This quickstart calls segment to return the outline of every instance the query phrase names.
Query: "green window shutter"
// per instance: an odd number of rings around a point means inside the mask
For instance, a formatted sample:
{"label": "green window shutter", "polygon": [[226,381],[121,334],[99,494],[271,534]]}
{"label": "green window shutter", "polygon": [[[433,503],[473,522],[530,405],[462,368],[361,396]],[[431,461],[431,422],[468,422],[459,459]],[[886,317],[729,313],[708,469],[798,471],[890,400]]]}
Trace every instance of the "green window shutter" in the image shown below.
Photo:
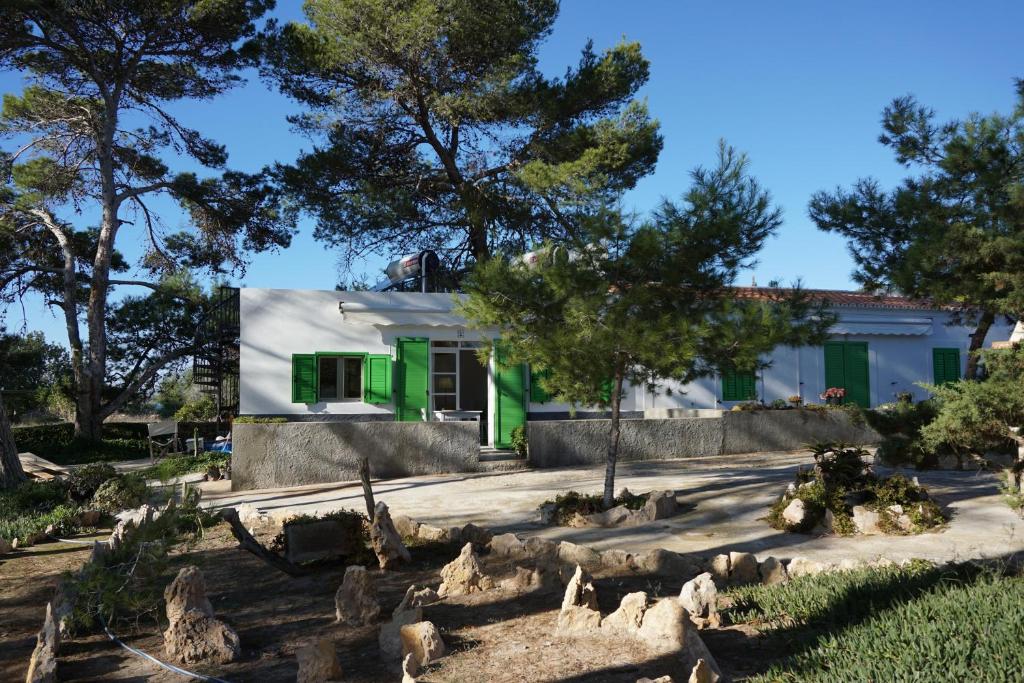
{"label": "green window shutter", "polygon": [[940,385],[958,381],[960,378],[960,350],[956,348],[933,348],[933,377],[935,385]]}
{"label": "green window shutter", "polygon": [[756,389],[756,374],[752,371],[745,371],[738,373],[740,395],[744,397],[744,400],[754,400],[757,394]]}
{"label": "green window shutter", "polygon": [[841,342],[826,342],[824,346],[825,378],[825,388],[838,387],[846,387],[845,373],[844,344]]}
{"label": "green window shutter", "polygon": [[396,421],[423,421],[423,411],[429,409],[429,341],[425,338],[414,338],[405,337],[396,339],[396,358],[394,369]]}
{"label": "green window shutter", "polygon": [[376,354],[370,354],[365,357],[364,374],[364,402],[371,404],[383,404],[392,402],[392,360],[390,355]]}
{"label": "green window shutter", "polygon": [[721,370],[722,396],[722,401],[748,401],[756,398],[756,374],[752,371],[728,369]]}
{"label": "green window shutter", "polygon": [[551,374],[549,369],[536,369],[530,368],[530,401],[536,403],[546,403],[551,400],[551,396],[547,390],[541,385],[541,380],[550,378]]}
{"label": "green window shutter", "polygon": [[609,404],[611,401],[612,392],[614,388],[614,380],[610,378],[602,381],[600,392],[600,400],[604,403]]}
{"label": "green window shutter", "polygon": [[292,402],[310,404],[317,402],[317,359],[316,354],[292,354]]}
{"label": "green window shutter", "polygon": [[526,423],[526,382],[527,370],[525,365],[506,365],[505,356],[499,344],[495,344],[495,407],[494,446],[498,448],[507,448],[511,446],[512,430]]}

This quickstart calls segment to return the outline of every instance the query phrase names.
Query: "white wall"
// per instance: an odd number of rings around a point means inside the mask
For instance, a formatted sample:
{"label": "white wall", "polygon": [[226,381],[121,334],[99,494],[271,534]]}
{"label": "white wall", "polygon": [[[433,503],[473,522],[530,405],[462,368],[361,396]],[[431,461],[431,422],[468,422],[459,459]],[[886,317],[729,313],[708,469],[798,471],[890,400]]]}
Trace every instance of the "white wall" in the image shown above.
{"label": "white wall", "polygon": [[245,289],[240,290],[240,414],[384,414],[393,412],[392,405],[372,405],[359,402],[327,402],[309,405],[291,402],[291,355],[297,353],[313,353],[319,351],[350,351],[380,354],[391,353],[391,339],[385,340],[378,329],[371,325],[355,325],[344,323],[337,304],[343,297],[347,300],[360,293],[305,290]]}
{"label": "white wall", "polygon": [[[910,391],[918,401],[929,395],[917,382],[933,382],[932,348],[960,348],[961,375],[965,369],[972,325],[947,325],[951,315],[943,311],[915,311],[880,309],[838,309],[840,322],[855,322],[867,328],[872,320],[886,326],[909,320],[931,319],[930,333],[921,335],[864,334],[837,334],[831,338],[838,341],[862,341],[868,343],[870,396],[872,405],[894,401],[897,393]],[[806,402],[820,402],[819,395],[825,390],[824,357],[822,347],[789,348],[780,346],[769,358],[770,366],[758,374],[758,397],[766,402],[801,394]],[[736,402],[721,402],[720,378],[709,377],[684,385],[670,381],[660,386],[653,404],[648,400],[649,408],[729,408]],[[988,332],[985,347],[993,341],[1007,339],[1013,326],[999,319]],[[664,395],[667,388],[671,388],[673,396]]]}
{"label": "white wall", "polygon": [[[241,317],[241,356],[240,413],[245,414],[315,415],[320,414],[393,414],[393,405],[335,402],[308,405],[291,403],[291,354],[321,351],[349,351],[382,354],[390,353],[397,336],[418,336],[438,340],[479,340],[480,334],[457,325],[429,325],[419,324],[380,326],[345,319],[339,311],[339,301],[358,306],[420,306],[436,313],[449,308],[452,297],[446,294],[387,293],[298,290],[242,289],[240,295]],[[870,327],[870,320],[885,327],[909,321],[931,320],[930,331],[925,335],[836,334],[836,340],[867,341],[869,350],[871,405],[892,401],[896,392],[910,391],[920,400],[926,392],[914,383],[932,381],[932,349],[938,347],[960,347],[962,372],[972,327],[946,325],[950,315],[939,310],[838,309],[841,322]],[[820,347],[795,349],[780,347],[771,356],[771,365],[759,375],[758,396],[767,402],[800,393],[807,402],[819,402],[818,395],[825,390],[823,352]],[[663,383],[654,394],[642,387],[627,386],[621,409],[631,411],[673,408],[730,408],[732,403],[721,403],[720,379],[709,376],[683,386],[673,382]],[[992,328],[985,343],[1009,338],[1012,327],[1000,319]],[[528,404],[529,412],[567,412],[569,406],[555,402]]]}

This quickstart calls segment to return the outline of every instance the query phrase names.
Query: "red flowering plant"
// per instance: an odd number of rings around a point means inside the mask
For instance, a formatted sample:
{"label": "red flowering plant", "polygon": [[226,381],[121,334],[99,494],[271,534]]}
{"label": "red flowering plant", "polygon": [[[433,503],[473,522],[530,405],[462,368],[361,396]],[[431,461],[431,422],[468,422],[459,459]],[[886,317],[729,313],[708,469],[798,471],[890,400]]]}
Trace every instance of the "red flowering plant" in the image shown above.
{"label": "red flowering plant", "polygon": [[828,387],[824,393],[820,394],[820,398],[830,405],[839,405],[845,397],[846,393],[845,388],[839,387]]}

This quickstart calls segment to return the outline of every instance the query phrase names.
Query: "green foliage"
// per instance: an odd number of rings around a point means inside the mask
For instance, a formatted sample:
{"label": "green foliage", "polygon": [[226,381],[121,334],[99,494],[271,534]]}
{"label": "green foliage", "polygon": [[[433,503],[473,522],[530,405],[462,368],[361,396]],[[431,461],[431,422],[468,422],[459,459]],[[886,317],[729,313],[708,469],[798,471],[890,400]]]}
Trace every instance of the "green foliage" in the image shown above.
{"label": "green foliage", "polygon": [[10,490],[0,492],[0,537],[9,541],[18,537],[20,545],[26,545],[31,535],[44,532],[48,526],[53,525],[60,534],[72,533],[77,526],[77,517],[79,510],[69,499],[69,489],[65,482],[56,479],[47,481],[27,481]]}
{"label": "green foliage", "polygon": [[120,474],[113,478],[109,479],[98,488],[90,503],[90,507],[108,514],[115,514],[123,510],[138,507],[145,501],[147,490],[145,479],[136,473]]}
{"label": "green foliage", "polygon": [[[834,318],[798,290],[771,290],[764,298],[742,297],[730,285],[782,221],[769,196],[747,172],[747,157],[722,143],[715,168],[694,170],[692,186],[678,204],[665,201],[649,220],[636,224],[612,206],[580,223],[572,239],[563,244],[548,243],[541,248],[535,263],[501,255],[478,265],[463,288],[466,294],[458,308],[474,328],[502,330],[500,350],[507,363],[526,363],[536,371],[544,371],[543,387],[560,402],[612,408],[613,431],[617,425],[620,395],[607,389],[609,381],[640,386],[671,378],[685,383],[723,368],[754,369],[764,354],[781,344],[804,345],[821,341]],[[614,463],[616,444],[609,433],[609,459]],[[614,481],[606,481],[605,500],[611,502]]]}
{"label": "green foliage", "polygon": [[[910,518],[913,532],[920,532],[944,523],[945,518],[940,509],[928,496],[927,491],[900,474],[882,478],[875,476],[863,459],[869,454],[865,449],[830,443],[812,445],[816,465],[812,470],[798,470],[792,491],[788,491],[771,506],[766,520],[773,528],[808,534],[824,521],[827,510],[832,512],[832,531],[843,536],[857,533],[851,512],[851,498],[880,515],[880,528],[887,533],[904,533],[897,523],[897,516],[888,509],[892,505],[900,505]],[[803,501],[806,513],[803,522],[798,525],[788,524],[783,515],[784,510],[795,498]]]}
{"label": "green foliage", "polygon": [[0,375],[3,379],[4,403],[12,422],[27,416],[45,416],[66,401],[72,393],[72,381],[70,361],[67,350],[59,345],[46,342],[44,335],[40,332],[30,332],[26,334],[4,334],[0,324]]}
{"label": "green foliage", "polygon": [[882,462],[891,466],[912,465],[922,468],[934,465],[936,453],[924,445],[920,434],[922,427],[934,420],[937,410],[936,403],[930,399],[916,403],[900,401],[864,413],[868,424],[882,435],[883,439],[877,453]]}
{"label": "green foliage", "polygon": [[[268,180],[269,172],[247,174],[225,170],[226,150],[176,118],[182,101],[205,100],[225,92],[240,81],[238,70],[253,65],[257,20],[274,5],[272,0],[176,0],[144,2],[54,0],[45,4],[18,2],[0,4],[0,69],[19,72],[27,87],[20,94],[6,93],[0,113],[0,139],[12,153],[6,155],[0,199],[0,298],[6,302],[31,290],[81,327],[70,324],[68,341],[77,386],[81,435],[97,441],[103,420],[149,392],[159,373],[192,354],[205,297],[183,284],[194,272],[224,273],[243,266],[248,252],[288,245],[295,211]],[[149,239],[139,270],[146,279],[125,281],[110,275],[130,269],[117,247],[118,227],[125,223],[135,224]],[[159,230],[148,207],[154,194],[172,198],[188,216],[181,231]],[[97,217],[98,226],[81,229],[59,215]],[[113,288],[137,284],[148,294],[111,296]],[[191,170],[176,174],[165,160],[173,158]],[[193,168],[214,169],[215,177],[198,177]]]}
{"label": "green foliage", "polygon": [[159,627],[164,615],[163,590],[173,577],[175,570],[169,563],[168,549],[174,544],[183,540],[188,542],[202,534],[204,529],[218,522],[217,518],[198,508],[196,498],[185,499],[179,506],[140,528],[133,529],[122,546],[107,555],[102,563],[88,563],[79,574],[65,576],[69,591],[76,596],[71,626],[75,634],[91,632],[99,625],[99,618],[119,631],[126,629],[137,631],[143,628],[144,621]]}
{"label": "green foliage", "polygon": [[61,465],[69,464],[136,459],[148,456],[147,430],[145,423],[127,423],[117,422],[104,425],[104,439],[98,442],[75,439],[73,424],[63,423],[12,428],[19,450],[30,452]]}
{"label": "green foliage", "polygon": [[62,536],[72,534],[78,527],[78,517],[80,510],[77,506],[66,504],[61,504],[49,510],[0,517],[0,538],[10,540],[15,538],[19,539],[19,547],[26,547],[33,535],[44,533],[46,529],[52,526],[54,535]]}
{"label": "green foliage", "polygon": [[287,418],[281,417],[265,417],[243,416],[238,416],[232,421],[237,424],[283,424],[288,422]]}
{"label": "green foliage", "polygon": [[[896,99],[883,111],[883,133],[879,140],[892,150],[898,162],[917,172],[891,191],[884,191],[874,179],[860,179],[850,191],[819,192],[810,201],[809,214],[819,228],[846,236],[858,269],[854,276],[870,291],[896,290],[908,295],[956,305],[960,317],[977,324],[971,350],[979,348],[992,322],[999,313],[1017,317],[1024,308],[1024,223],[1019,219],[1024,206],[1024,148],[1024,80],[1016,80],[1018,105],[1011,114],[972,114],[963,119],[936,124],[935,112],[908,96]],[[968,365],[967,377],[972,377],[973,360]]]}
{"label": "green foliage", "polygon": [[725,617],[735,623],[748,623],[763,631],[762,637],[767,639],[766,651],[777,652],[780,659],[748,679],[757,683],[798,680],[816,683],[852,683],[862,681],[970,680],[1015,681],[1024,662],[1018,643],[1024,632],[1024,579],[1015,575],[1001,575],[973,567],[939,568],[920,561],[907,566],[828,573],[794,579],[787,584],[768,586],[757,585],[730,590],[735,605],[725,611]]}
{"label": "green foliage", "polygon": [[[549,500],[544,502],[542,506],[554,505],[555,511],[552,519],[556,525],[567,525],[577,515],[584,516],[601,512],[606,509],[603,500],[603,496],[595,494],[591,495],[580,493],[576,491],[568,491],[556,496],[554,501]],[[634,494],[624,488],[609,507],[624,506],[632,510],[642,509],[647,500],[647,494]]]}
{"label": "green foliage", "polygon": [[91,463],[73,470],[68,480],[69,495],[75,500],[82,502],[91,499],[102,484],[115,477],[117,473],[113,466],[106,463]]}
{"label": "green foliage", "polygon": [[160,460],[157,464],[142,471],[141,475],[148,479],[158,479],[165,481],[180,475],[199,472],[205,472],[212,466],[223,468],[231,462],[231,454],[207,451],[196,455],[188,453],[168,456]]}
{"label": "green foliage", "polygon": [[485,260],[493,248],[521,252],[537,238],[565,235],[592,204],[626,192],[653,169],[662,146],[657,124],[636,96],[650,70],[638,43],[623,42],[598,54],[587,43],[578,64],[552,79],[538,69],[538,55],[559,14],[556,0],[493,0],[484,7],[472,0],[426,0],[412,4],[390,0],[326,0],[305,4],[308,25],[292,23],[267,36],[265,72],[280,83],[283,90],[311,108],[294,119],[300,130],[323,140],[292,167],[281,168],[281,178],[317,218],[316,236],[356,254],[371,249],[401,253],[444,244],[459,260]]}
{"label": "green foliage", "polygon": [[206,394],[200,396],[189,400],[180,407],[174,414],[174,419],[180,422],[195,422],[212,420],[217,418],[216,405],[212,397]]}
{"label": "green foliage", "polygon": [[967,451],[982,452],[989,450],[1009,450],[1013,447],[1009,440],[1009,427],[1024,424],[1024,350],[1014,349],[984,352],[983,357],[988,376],[985,380],[964,380],[939,386],[927,387],[934,393],[937,412],[935,419],[920,429],[923,448],[934,450],[949,448],[959,452]]}
{"label": "green foliage", "polygon": [[517,425],[512,429],[510,441],[511,447],[519,457],[525,458],[528,454],[528,440],[526,430],[526,425]]}

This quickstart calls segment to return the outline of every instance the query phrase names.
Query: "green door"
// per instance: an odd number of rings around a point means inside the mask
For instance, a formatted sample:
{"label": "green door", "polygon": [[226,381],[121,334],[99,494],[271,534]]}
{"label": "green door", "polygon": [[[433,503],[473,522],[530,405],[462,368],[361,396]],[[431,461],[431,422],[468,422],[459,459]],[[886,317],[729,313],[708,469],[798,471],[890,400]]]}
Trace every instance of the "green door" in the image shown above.
{"label": "green door", "polygon": [[424,413],[429,407],[429,341],[425,338],[409,338],[404,337],[396,339],[396,357],[393,380],[395,385],[396,421],[422,421]]}
{"label": "green door", "polygon": [[495,404],[494,447],[499,448],[507,448],[511,446],[512,431],[515,427],[526,424],[526,366],[522,364],[509,366],[504,363],[504,355],[496,343],[495,348],[496,359],[495,368]]}
{"label": "green door", "polygon": [[827,342],[824,346],[825,368],[825,387],[843,387],[846,391],[844,403],[853,403],[865,408],[870,407],[869,368],[868,342]]}

